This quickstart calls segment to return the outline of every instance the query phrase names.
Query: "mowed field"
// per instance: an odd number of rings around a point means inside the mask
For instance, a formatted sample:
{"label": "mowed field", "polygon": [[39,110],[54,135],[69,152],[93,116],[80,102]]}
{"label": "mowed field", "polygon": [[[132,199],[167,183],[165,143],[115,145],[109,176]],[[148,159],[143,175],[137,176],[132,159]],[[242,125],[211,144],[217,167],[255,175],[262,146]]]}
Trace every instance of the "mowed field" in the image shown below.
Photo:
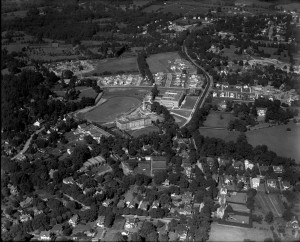
{"label": "mowed field", "polygon": [[147,62],[152,73],[163,72],[175,72],[170,69],[171,63],[168,61],[172,61],[172,63],[173,63],[175,59],[180,59],[180,57],[178,53],[176,52],[167,52],[165,53],[161,53],[152,55],[147,58]]}
{"label": "mowed field", "polygon": [[224,241],[243,241],[247,240],[256,241],[264,241],[265,238],[271,237],[272,239],[272,234],[268,231],[251,228],[233,227],[233,226],[217,224],[218,223],[213,222],[211,225],[210,235],[208,241],[217,241],[215,242]]}
{"label": "mowed field", "polygon": [[174,113],[187,118],[190,116],[191,112],[192,111],[186,110],[172,110],[169,112]]}
{"label": "mowed field", "polygon": [[142,103],[139,99],[132,97],[113,97],[109,99],[104,103],[98,106],[85,114],[85,117],[88,121],[102,123],[111,122],[115,120],[118,117],[122,115],[127,113],[137,107]]}
{"label": "mowed field", "polygon": [[267,194],[263,192],[258,192],[255,198],[256,202],[258,202],[265,213],[267,213],[271,210],[275,217],[281,217],[284,210],[284,207],[279,196],[279,194]]}
{"label": "mowed field", "polygon": [[[285,157],[289,157],[295,159],[296,163],[300,164],[300,149],[298,148],[300,139],[300,125],[290,123],[287,125],[283,125],[266,128],[262,129],[254,130],[246,132],[246,135],[249,143],[255,147],[255,146],[264,144],[268,146],[269,150],[273,151],[279,155]],[[205,136],[218,138],[222,139],[226,141],[236,141],[237,137],[239,136],[240,132],[224,130],[208,129],[200,129],[200,134]],[[287,127],[291,128],[291,131],[286,131]]]}
{"label": "mowed field", "polygon": [[185,102],[181,107],[181,108],[186,109],[193,109],[196,102],[198,98],[197,96],[186,96],[185,101]]}
{"label": "mowed field", "polygon": [[234,119],[234,118],[233,114],[229,113],[219,112],[210,112],[208,116],[207,117],[206,121],[204,122],[204,126],[211,127],[222,127],[227,128],[229,121]]}
{"label": "mowed field", "polygon": [[117,58],[100,60],[95,63],[95,69],[91,72],[90,72],[85,75],[90,75],[94,73],[102,73],[106,71],[106,72],[115,73],[120,71],[129,72],[138,72],[137,58],[135,57],[129,57],[127,58]]}

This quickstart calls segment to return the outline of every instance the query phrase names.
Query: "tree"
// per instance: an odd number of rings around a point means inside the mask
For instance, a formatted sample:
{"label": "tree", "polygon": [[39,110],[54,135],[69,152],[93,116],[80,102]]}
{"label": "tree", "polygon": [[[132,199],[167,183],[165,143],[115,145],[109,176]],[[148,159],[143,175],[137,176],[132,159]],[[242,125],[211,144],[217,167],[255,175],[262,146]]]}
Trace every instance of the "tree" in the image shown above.
{"label": "tree", "polygon": [[159,93],[159,91],[156,85],[157,84],[155,84],[152,89],[151,91],[152,95],[152,99],[154,100],[155,98]]}
{"label": "tree", "polygon": [[114,237],[114,240],[117,242],[123,242],[128,240],[126,239],[125,236],[122,235],[121,232],[117,232]]}
{"label": "tree", "polygon": [[154,225],[151,222],[145,221],[140,231],[140,236],[144,238],[147,238],[148,235],[153,232],[156,232]]}
{"label": "tree", "polygon": [[265,221],[269,224],[271,224],[274,220],[274,216],[272,212],[271,211],[267,213],[265,217]]}
{"label": "tree", "polygon": [[282,217],[284,218],[284,220],[288,222],[289,221],[293,218],[294,214],[288,209],[286,210],[285,210]]}
{"label": "tree", "polygon": [[104,225],[106,227],[110,228],[112,225],[115,219],[115,214],[114,214],[111,212],[107,214],[105,218]]}

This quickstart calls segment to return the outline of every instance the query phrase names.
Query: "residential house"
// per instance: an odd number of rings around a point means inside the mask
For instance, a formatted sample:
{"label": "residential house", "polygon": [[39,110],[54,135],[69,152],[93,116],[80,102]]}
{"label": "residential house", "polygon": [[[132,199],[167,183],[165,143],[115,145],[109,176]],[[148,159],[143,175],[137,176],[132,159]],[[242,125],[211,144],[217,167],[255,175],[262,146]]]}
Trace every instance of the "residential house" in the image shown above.
{"label": "residential house", "polygon": [[269,170],[269,166],[259,166],[259,169],[262,176],[264,176]]}
{"label": "residential house", "polygon": [[296,230],[300,229],[299,228],[299,222],[296,217],[297,216],[293,216],[293,218],[287,223],[287,227],[291,227]]}
{"label": "residential house", "polygon": [[107,207],[114,201],[111,199],[107,199],[101,204],[105,207]]}
{"label": "residential house", "polygon": [[207,157],[206,160],[206,162],[211,169],[215,163],[215,162],[214,158],[210,157]]}
{"label": "residential house", "polygon": [[170,184],[169,180],[167,179],[161,184],[164,186],[169,186]]}
{"label": "residential house", "polygon": [[219,164],[219,166],[223,166],[221,165],[225,166],[230,163],[230,160],[225,159],[218,157],[217,160]]}
{"label": "residential house", "polygon": [[152,204],[151,208],[154,209],[155,208],[159,208],[160,204],[158,200],[155,200]]}
{"label": "residential house", "polygon": [[168,237],[169,235],[169,241],[176,241],[178,238],[178,233],[176,232],[169,232]]}
{"label": "residential house", "polygon": [[254,166],[254,164],[248,160],[246,160],[244,161],[245,169],[246,171],[249,167],[250,170],[252,170]]}
{"label": "residential house", "polygon": [[138,202],[136,198],[133,198],[129,203],[127,206],[130,208],[136,208]]}
{"label": "residential house", "polygon": [[187,238],[187,231],[186,230],[184,231],[178,232],[179,237],[179,241],[185,241]]}
{"label": "residential house", "polygon": [[259,188],[260,182],[260,178],[252,178],[250,184],[252,189],[256,189],[257,191],[258,186]]}
{"label": "residential house", "polygon": [[128,218],[128,220],[127,218],[124,226],[124,230],[132,229],[136,227],[137,221],[137,219],[135,218]]}
{"label": "residential house", "polygon": [[291,186],[290,182],[286,181],[282,181],[282,186],[283,190],[289,190],[287,189],[291,188]]}
{"label": "residential house", "polygon": [[192,170],[192,166],[190,162],[182,162],[182,166],[184,170],[183,173],[189,178],[191,178]]}
{"label": "residential house", "polygon": [[31,215],[29,214],[21,214],[19,218],[22,223],[26,222],[32,219]]}
{"label": "residential house", "polygon": [[101,241],[101,240],[103,237],[106,231],[105,230],[101,228],[102,229],[98,228],[97,231],[96,235],[91,239],[92,241],[93,242],[97,242]]}
{"label": "residential house", "polygon": [[272,188],[277,188],[277,184],[275,183],[277,183],[276,179],[268,179],[267,181],[267,185]]}
{"label": "residential house", "polygon": [[20,202],[20,206],[23,208],[26,208],[27,207],[32,203],[33,199],[32,197],[27,197],[24,201]]}
{"label": "residential house", "polygon": [[68,222],[72,227],[75,227],[78,223],[79,218],[78,214],[76,214],[70,218]]}
{"label": "residential house", "polygon": [[64,178],[63,181],[63,183],[67,185],[71,184],[75,184],[75,182],[73,178],[74,177],[67,177],[69,178]]}
{"label": "residential house", "polygon": [[42,231],[41,230],[40,235],[39,239],[44,241],[45,239],[47,241],[48,239],[48,241],[52,239],[51,236],[51,232],[49,231]]}
{"label": "residential house", "polygon": [[44,121],[41,119],[39,119],[35,121],[33,125],[36,127],[40,127],[40,126]]}
{"label": "residential house", "polygon": [[278,174],[282,174],[283,172],[283,166],[281,165],[279,166],[274,166],[272,167],[274,172]]}
{"label": "residential house", "polygon": [[192,213],[192,208],[190,204],[185,204],[183,208],[179,208],[178,211],[178,213],[181,215],[185,215],[185,216],[193,214]]}
{"label": "residential house", "polygon": [[98,217],[96,221],[96,225],[101,228],[105,228],[104,227],[105,216],[98,216]]}
{"label": "residential house", "polygon": [[184,203],[189,203],[187,204],[191,203],[192,199],[193,201],[193,196],[191,192],[185,192],[182,196],[182,198],[181,198]]}
{"label": "residential house", "polygon": [[232,166],[233,164],[234,169],[237,170],[244,170],[244,163],[241,161],[235,161],[234,159]]}
{"label": "residential house", "polygon": [[227,185],[231,184],[233,181],[233,179],[231,175],[225,175],[224,178],[224,183]]}

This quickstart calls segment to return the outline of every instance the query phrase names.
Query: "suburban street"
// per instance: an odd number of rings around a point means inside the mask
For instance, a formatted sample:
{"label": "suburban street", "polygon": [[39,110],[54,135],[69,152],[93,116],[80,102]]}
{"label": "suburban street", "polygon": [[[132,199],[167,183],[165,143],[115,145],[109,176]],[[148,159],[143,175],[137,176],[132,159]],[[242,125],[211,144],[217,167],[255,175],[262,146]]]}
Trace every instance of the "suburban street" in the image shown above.
{"label": "suburban street", "polygon": [[16,155],[12,158],[12,160],[17,158],[19,156],[26,152],[29,147],[30,144],[33,136],[36,134],[40,133],[43,129],[44,131],[44,127],[42,127],[42,128],[34,132],[26,142],[22,150]]}
{"label": "suburban street", "polygon": [[205,88],[201,94],[199,96],[189,117],[187,120],[181,127],[183,127],[188,124],[192,117],[194,113],[197,108],[202,108],[203,105],[209,93],[209,89],[211,88],[213,83],[213,79],[204,69],[204,68],[197,64],[189,55],[187,51],[187,49],[185,45],[185,40],[183,44],[183,49],[187,57],[189,58],[190,62],[194,64],[197,68],[201,69],[205,76],[207,80],[207,84]]}

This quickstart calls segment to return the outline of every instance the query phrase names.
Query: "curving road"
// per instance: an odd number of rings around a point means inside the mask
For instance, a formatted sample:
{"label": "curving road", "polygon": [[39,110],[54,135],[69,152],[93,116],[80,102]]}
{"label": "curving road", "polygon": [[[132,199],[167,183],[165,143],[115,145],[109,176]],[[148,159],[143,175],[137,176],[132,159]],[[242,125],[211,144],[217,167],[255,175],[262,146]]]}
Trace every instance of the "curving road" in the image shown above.
{"label": "curving road", "polygon": [[185,40],[183,43],[183,49],[187,57],[189,58],[190,62],[194,64],[197,68],[201,69],[205,76],[207,81],[206,87],[205,87],[203,92],[199,96],[189,117],[187,120],[181,127],[183,127],[188,124],[192,117],[196,109],[202,107],[209,93],[209,90],[212,86],[213,82],[213,78],[206,72],[204,68],[197,64],[190,56],[187,51],[187,49],[185,45]]}

